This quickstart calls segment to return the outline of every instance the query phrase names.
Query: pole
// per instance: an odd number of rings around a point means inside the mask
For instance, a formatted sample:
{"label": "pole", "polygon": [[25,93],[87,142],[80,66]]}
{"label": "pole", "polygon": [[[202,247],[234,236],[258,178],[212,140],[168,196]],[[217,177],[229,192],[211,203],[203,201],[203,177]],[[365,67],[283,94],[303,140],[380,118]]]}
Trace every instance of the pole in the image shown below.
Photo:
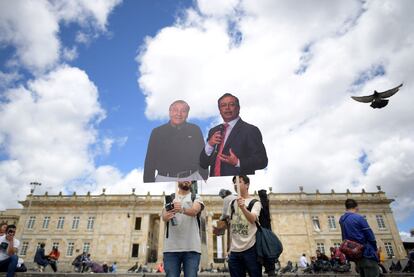
{"label": "pole", "polygon": [[24,233],[26,226],[27,218],[29,215],[30,210],[31,208],[33,196],[36,188],[36,186],[41,186],[41,183],[37,182],[30,182],[30,185],[34,187],[30,189],[30,196],[28,208],[26,212],[26,219],[24,223],[23,224],[23,228],[21,238],[22,244],[23,242],[24,237]]}

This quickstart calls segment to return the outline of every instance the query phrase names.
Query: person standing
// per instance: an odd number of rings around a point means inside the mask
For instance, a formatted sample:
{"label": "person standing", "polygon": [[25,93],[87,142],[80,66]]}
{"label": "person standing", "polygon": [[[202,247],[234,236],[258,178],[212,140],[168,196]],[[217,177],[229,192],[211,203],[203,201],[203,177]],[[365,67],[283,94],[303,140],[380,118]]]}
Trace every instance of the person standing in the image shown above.
{"label": "person standing", "polygon": [[223,123],[211,129],[208,134],[207,142],[200,154],[200,163],[201,167],[206,169],[210,167],[210,176],[221,176],[244,175],[255,174],[255,171],[266,167],[268,163],[268,159],[260,130],[255,126],[245,122],[239,117],[240,108],[239,99],[230,93],[226,93],[218,99],[218,106]]}
{"label": "person standing", "polygon": [[235,199],[237,199],[237,196],[233,195],[230,190],[221,189],[219,192],[219,196],[223,199],[223,206],[222,213],[219,220],[224,221],[228,219],[230,215],[226,213],[228,212],[228,208],[229,207],[231,202]]}
{"label": "person standing", "polygon": [[197,218],[204,206],[200,197],[191,193],[191,181],[186,181],[182,182],[178,182],[178,190],[173,203],[173,208],[168,210],[164,208],[162,212],[162,220],[167,223],[166,233],[164,241],[163,259],[164,269],[167,277],[179,277],[181,272],[182,267],[184,271],[184,276],[189,277],[197,276],[201,254],[201,245],[200,230]]}
{"label": "person standing", "polygon": [[[251,210],[248,209],[249,205],[254,199],[254,198],[250,196],[248,191],[250,183],[249,178],[245,175],[239,175],[239,191],[240,193],[237,198],[230,204],[228,214],[230,214],[230,228],[231,240],[230,253],[228,263],[230,274],[233,277],[245,277],[247,272],[252,277],[262,276],[262,265],[257,261],[256,244],[256,237],[257,227],[255,222],[258,221],[258,217],[262,208],[260,201],[256,201],[251,208]],[[235,175],[232,180],[235,185],[235,191],[238,191],[236,182],[237,179]]]}
{"label": "person standing", "polygon": [[0,236],[0,272],[7,272],[7,277],[13,277],[17,267],[18,261],[17,252],[21,242],[14,237],[16,232],[16,225],[7,225],[4,235]]}
{"label": "person standing", "polygon": [[364,245],[362,256],[360,260],[356,261],[356,265],[359,271],[361,277],[378,277],[380,273],[378,265],[379,260],[377,253],[378,250],[376,240],[374,234],[367,221],[364,217],[358,214],[359,210],[358,203],[353,199],[346,199],[345,204],[346,212],[341,217],[339,221],[341,227],[343,240],[349,240]]}

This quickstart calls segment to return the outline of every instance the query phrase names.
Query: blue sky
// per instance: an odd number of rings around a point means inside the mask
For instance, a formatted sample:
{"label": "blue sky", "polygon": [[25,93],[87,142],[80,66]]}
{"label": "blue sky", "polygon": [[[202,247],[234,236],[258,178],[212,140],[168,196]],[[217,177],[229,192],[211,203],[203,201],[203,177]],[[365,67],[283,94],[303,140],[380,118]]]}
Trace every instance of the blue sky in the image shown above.
{"label": "blue sky", "polygon": [[[143,43],[146,36],[154,36],[161,28],[173,24],[180,11],[190,5],[192,1],[126,1],[119,5],[110,17],[108,22],[110,34],[102,36],[90,44],[79,49],[79,58],[72,63],[72,65],[84,69],[100,90],[100,103],[107,112],[107,118],[99,125],[100,133],[113,137],[128,137],[128,142],[121,147],[115,147],[109,155],[98,157],[96,161],[97,165],[110,163],[117,167],[124,172],[128,172],[137,167],[142,167],[145,157],[146,145],[151,129],[158,125],[162,121],[151,121],[147,120],[144,113],[145,109],[145,99],[137,83],[138,69],[135,58],[139,50],[139,46]],[[76,25],[64,30],[62,34],[63,40],[73,44],[76,30]]]}
{"label": "blue sky", "polygon": [[[319,191],[375,191],[378,184],[395,201],[392,206],[400,230],[406,232],[413,227],[414,211],[412,184],[414,180],[414,120],[412,87],[410,79],[414,74],[412,20],[414,9],[412,1],[330,1],[261,1],[239,0],[157,1],[153,0],[133,1],[108,0],[100,2],[78,0],[74,1],[1,1],[0,10],[0,185],[8,191],[0,197],[0,209],[16,207],[16,201],[28,194],[30,181],[43,182],[39,192],[100,192],[104,186],[109,193],[127,193],[135,186],[138,191],[158,193],[165,189],[162,185],[149,187],[142,183],[142,170],[148,138],[152,128],[166,122],[168,106],[173,100],[184,99],[191,104],[190,121],[198,124],[205,134],[211,125],[220,122],[215,101],[223,92],[232,92],[241,99],[241,118],[259,127],[262,131],[269,158],[268,168],[253,178],[256,188],[273,186],[273,191],[289,192],[297,191],[300,184],[309,192]],[[404,86],[385,109],[377,110],[351,100],[350,95],[362,95],[396,86],[402,82]],[[215,193],[221,185],[219,181],[203,187],[205,193]]]}

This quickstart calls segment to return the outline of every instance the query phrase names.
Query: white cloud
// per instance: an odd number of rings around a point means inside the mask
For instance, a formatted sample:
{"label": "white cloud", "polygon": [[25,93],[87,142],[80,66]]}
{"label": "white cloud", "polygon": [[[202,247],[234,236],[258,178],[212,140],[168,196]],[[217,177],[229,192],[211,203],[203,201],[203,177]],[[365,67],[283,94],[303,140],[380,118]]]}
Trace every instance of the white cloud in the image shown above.
{"label": "white cloud", "polygon": [[22,86],[5,92],[6,101],[0,104],[0,139],[3,151],[9,158],[0,162],[0,175],[2,179],[2,191],[7,191],[11,193],[2,193],[0,197],[0,208],[16,206],[16,200],[28,193],[28,184],[32,181],[37,181],[43,183],[41,190],[56,191],[72,179],[90,175],[95,169],[90,147],[98,141],[97,132],[95,126],[105,115],[98,101],[98,92],[96,87],[89,79],[86,73],[76,68],[61,66],[55,70],[28,83],[27,87]]}
{"label": "white cloud", "polygon": [[222,16],[232,14],[235,10],[239,1],[237,0],[229,0],[225,1],[217,0],[198,0],[197,2],[200,12],[206,15],[218,16]]}
{"label": "white cloud", "polygon": [[92,177],[96,181],[96,185],[91,192],[93,194],[98,194],[102,193],[102,189],[105,188],[107,194],[131,194],[133,189],[135,189],[135,194],[142,195],[146,194],[149,192],[154,195],[155,194],[161,195],[163,192],[170,193],[174,192],[174,184],[170,183],[157,183],[157,185],[150,185],[147,183],[143,183],[143,169],[135,169],[130,172],[126,174],[121,173],[117,168],[110,166],[99,166],[96,170]]}
{"label": "white cloud", "polygon": [[[121,173],[116,167],[106,165],[98,167],[90,176],[93,183],[91,186],[86,186],[82,184],[77,187],[76,191],[81,194],[85,194],[88,190],[93,194],[100,194],[104,188],[106,194],[128,194],[132,193],[132,189],[135,189],[135,194],[142,195],[149,193],[153,195],[170,194],[177,190],[177,182],[160,182],[153,185],[147,183],[143,183],[143,169],[137,168],[126,174]],[[232,182],[232,177],[219,177],[215,178],[209,178],[207,182],[201,181],[198,182],[198,192],[201,194],[209,194],[218,195],[218,193],[221,188],[225,188],[234,191],[234,186]],[[251,177],[251,192],[257,191],[261,189],[265,189],[268,190],[271,186],[268,182],[269,180],[264,172],[259,172],[259,174]]]}
{"label": "white cloud", "polygon": [[[296,191],[299,185],[303,185],[306,191],[331,191],[345,191],[348,187],[351,191],[376,190],[375,185],[381,185],[391,198],[397,195],[396,216],[400,221],[414,212],[412,201],[414,193],[410,186],[414,181],[413,167],[414,159],[414,111],[412,107],[414,96],[410,93],[414,88],[409,82],[414,72],[414,61],[411,57],[414,49],[413,19],[414,5],[413,1],[262,1],[244,0],[225,9],[219,9],[216,2],[198,1],[200,13],[193,9],[187,10],[186,16],[179,19],[175,25],[163,29],[154,37],[148,38],[138,58],[140,74],[138,82],[145,94],[147,103],[146,114],[149,119],[167,118],[168,104],[175,99],[185,99],[191,106],[190,116],[200,118],[218,117],[216,99],[225,92],[232,92],[241,99],[241,118],[260,127],[268,151],[269,165],[263,180],[274,185],[274,191]],[[370,93],[375,89],[381,91],[397,85],[402,81],[406,82],[400,92],[391,98],[390,103],[385,109],[377,110],[351,100],[350,96]],[[370,166],[365,170],[358,160],[364,153]],[[372,68],[384,68],[384,75],[372,74]],[[365,71],[369,77],[365,82],[355,83]]]}
{"label": "white cloud", "polygon": [[[41,0],[35,1],[13,0],[0,1],[0,43],[13,46],[16,50],[14,57],[12,57],[13,63],[17,66],[22,66],[31,70],[35,73],[40,73],[52,68],[59,62],[62,47],[58,35],[60,28],[59,23],[78,23],[86,32],[93,33],[106,31],[107,20],[110,13],[122,0],[100,1],[88,1],[84,0],[72,1],[53,1]],[[63,49],[62,53],[66,59],[68,58]]]}
{"label": "white cloud", "polygon": [[110,154],[111,150],[113,147],[113,145],[120,147],[124,146],[128,139],[128,137],[121,137],[117,138],[111,137],[106,137],[101,140],[101,145],[98,145],[96,155],[102,154],[106,155]]}
{"label": "white cloud", "polygon": [[[0,102],[0,150],[5,159],[0,162],[0,179],[3,192],[0,197],[0,209],[7,207],[15,207],[18,199],[22,199],[29,191],[29,182],[37,181],[43,184],[38,190],[53,193],[70,190],[70,186],[75,186],[86,181],[85,187],[95,188],[96,184],[95,178],[100,170],[95,168],[94,159],[96,155],[108,154],[114,144],[122,146],[128,138],[100,138],[97,127],[98,123],[106,116],[98,101],[98,90],[84,71],[64,65],[62,61],[73,61],[78,55],[76,44],[69,48],[61,44],[59,34],[61,24],[79,24],[78,33],[84,34],[82,42],[77,35],[76,43],[89,43],[90,40],[107,31],[108,16],[115,7],[120,4],[122,0],[89,1],[81,0],[65,2],[52,0],[24,1],[0,1],[0,45],[13,47],[15,51],[5,62],[5,68],[10,72],[0,72],[0,86],[2,90],[2,102]],[[23,67],[36,77],[24,85],[15,83],[22,80],[19,72]]]}
{"label": "white cloud", "polygon": [[64,47],[62,51],[62,58],[67,61],[71,61],[77,58],[78,56],[77,47],[75,46],[71,47],[73,48]]}
{"label": "white cloud", "polygon": [[93,25],[91,26],[97,28],[102,31],[106,30],[108,17],[114,7],[120,4],[123,0],[99,0],[95,1],[81,0],[77,0],[73,1],[52,1],[53,8],[59,18],[68,23],[72,22],[76,22],[84,26]]}
{"label": "white cloud", "polygon": [[60,43],[57,37],[57,33],[59,29],[58,20],[55,15],[51,11],[51,6],[49,2],[45,1],[0,1],[0,42],[4,44],[12,44],[16,49],[16,55],[18,60],[26,67],[36,69],[46,69],[55,64],[59,56]]}
{"label": "white cloud", "polygon": [[402,241],[405,242],[403,241],[407,241],[414,242],[414,237],[408,232],[400,231],[400,234],[399,232]]}

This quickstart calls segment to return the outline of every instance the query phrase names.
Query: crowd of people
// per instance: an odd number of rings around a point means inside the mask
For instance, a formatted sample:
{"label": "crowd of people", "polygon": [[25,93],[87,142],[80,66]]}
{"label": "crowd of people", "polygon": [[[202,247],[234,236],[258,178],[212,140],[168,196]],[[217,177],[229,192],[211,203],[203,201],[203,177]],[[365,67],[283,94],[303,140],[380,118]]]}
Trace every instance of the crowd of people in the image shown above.
{"label": "crowd of people", "polygon": [[[18,257],[18,250],[20,246],[20,241],[14,237],[16,232],[16,225],[8,225],[3,222],[0,226],[0,272],[6,272],[6,277],[13,277],[16,272],[25,272],[27,269],[22,259]],[[115,262],[109,267],[106,263],[100,264],[93,261],[90,254],[84,252],[77,256],[73,262],[74,270],[81,273],[89,271],[95,273],[110,273],[108,272],[117,273],[117,262]],[[60,253],[57,246],[53,246],[52,249],[48,255],[45,254],[45,243],[42,242],[37,249],[34,258],[34,264],[37,265],[37,270],[43,272],[49,265],[54,272],[58,272],[58,262],[60,255]]]}
{"label": "crowd of people", "polygon": [[316,250],[315,253],[316,255],[310,257],[310,261],[308,261],[305,253],[300,257],[299,262],[299,267],[295,266],[296,270],[301,269],[304,273],[319,272],[326,272],[330,271],[339,272],[349,272],[351,268],[349,261],[346,258],[345,254],[341,252],[339,247],[330,247],[330,258],[320,250]]}
{"label": "crowd of people", "polygon": [[76,256],[72,263],[75,272],[84,273],[88,272],[95,273],[116,273],[117,271],[117,263],[115,260],[111,266],[110,266],[105,262],[102,263],[102,264],[92,260],[91,255],[90,253],[83,252],[83,253]]}
{"label": "crowd of people", "polygon": [[[295,265],[290,261],[282,268],[276,259],[267,264],[265,260],[258,259],[256,235],[258,231],[257,224],[263,213],[263,208],[266,204],[262,201],[255,201],[248,192],[250,181],[248,177],[240,174],[238,183],[235,176],[233,180],[237,197],[227,190],[222,190],[218,193],[223,199],[224,206],[220,220],[213,229],[213,233],[217,235],[224,235],[223,229],[228,228],[230,237],[228,261],[228,269],[231,276],[262,276],[263,272],[269,276],[274,276],[278,273],[297,272],[309,273],[326,272],[349,272],[351,268],[351,261],[356,263],[355,270],[363,277],[378,277],[382,273],[396,271],[397,265],[387,269],[383,266],[384,254],[380,247],[377,247],[375,236],[366,219],[358,213],[359,209],[358,204],[354,199],[346,199],[345,204],[345,212],[341,217],[339,221],[341,228],[343,243],[338,247],[330,247],[330,258],[318,249],[308,262],[306,254],[303,254]],[[188,276],[196,276],[199,268],[200,242],[199,230],[197,224],[197,216],[204,207],[202,200],[197,196],[191,196],[191,182],[178,182],[179,189],[172,208],[163,210],[163,219],[167,224],[167,234],[164,240],[164,263],[167,276],[179,276],[182,270]],[[348,249],[350,244],[363,246],[357,249],[360,253],[352,253],[356,249]],[[411,271],[410,266],[414,264],[411,257],[406,268],[400,271]],[[220,272],[211,266],[210,269],[200,269],[204,272]]]}
{"label": "crowd of people", "polygon": [[[223,229],[227,229],[230,239],[227,259],[229,268],[214,268],[212,263],[208,269],[200,269],[201,243],[200,214],[205,205],[199,195],[194,192],[191,181],[179,181],[176,194],[166,197],[166,204],[162,211],[162,219],[166,224],[166,230],[164,240],[163,263],[158,264],[155,270],[137,263],[128,270],[137,273],[154,272],[165,273],[170,277],[179,277],[183,270],[185,276],[197,276],[199,271],[208,272],[229,272],[232,277],[246,276],[259,277],[264,273],[269,276],[275,276],[279,273],[297,272],[301,269],[305,273],[334,271],[339,272],[350,272],[350,261],[355,262],[357,272],[364,277],[379,277],[381,272],[388,270],[380,267],[384,260],[384,255],[382,251],[377,245],[374,234],[365,218],[359,214],[358,202],[349,198],[345,202],[345,212],[339,220],[343,241],[340,247],[330,247],[330,258],[322,251],[316,250],[315,255],[308,261],[306,254],[302,254],[295,266],[290,260],[285,267],[281,267],[278,259],[259,255],[257,235],[270,225],[269,214],[267,222],[262,220],[265,213],[263,207],[269,208],[265,199],[255,200],[249,193],[250,179],[247,175],[233,176],[234,190],[237,196],[222,189],[219,194],[224,200],[223,213],[220,218],[219,224],[213,228],[213,233],[217,235],[224,235]],[[24,271],[24,264],[17,257],[20,241],[15,238],[16,225],[2,225],[0,231],[0,271],[7,272],[7,277],[12,277],[16,271]],[[72,264],[76,272],[111,273],[117,273],[117,261],[113,262],[111,266],[93,261],[89,253],[84,252],[75,258]],[[58,247],[54,246],[48,255],[45,254],[45,244],[41,242],[34,257],[34,261],[38,266],[39,271],[43,271],[48,265],[56,272],[60,255]],[[403,267],[398,263],[392,264],[388,271],[414,272],[414,252],[410,252],[408,265]]]}

